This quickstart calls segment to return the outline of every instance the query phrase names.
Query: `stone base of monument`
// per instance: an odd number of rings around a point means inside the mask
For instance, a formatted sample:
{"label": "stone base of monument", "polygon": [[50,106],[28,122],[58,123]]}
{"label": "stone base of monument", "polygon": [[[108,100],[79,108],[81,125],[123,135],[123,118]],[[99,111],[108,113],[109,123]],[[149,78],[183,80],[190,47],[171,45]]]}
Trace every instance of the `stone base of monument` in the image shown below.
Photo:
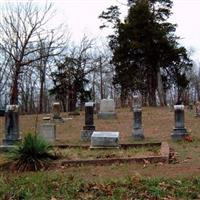
{"label": "stone base of monument", "polygon": [[91,135],[92,135],[94,131],[92,130],[82,130],[81,133],[81,141],[90,141],[91,139]]}
{"label": "stone base of monument", "polygon": [[181,140],[185,138],[185,136],[189,135],[188,134],[186,129],[184,128],[174,128],[172,134],[171,133],[171,138],[174,140]]}
{"label": "stone base of monument", "polygon": [[40,130],[38,135],[42,137],[42,138],[48,142],[53,143],[56,141],[56,125],[52,123],[45,123],[40,126]]}
{"label": "stone base of monument", "polygon": [[84,126],[82,132],[81,130],[80,138],[81,136],[81,141],[90,141],[91,140],[91,136],[95,130],[95,126]]}
{"label": "stone base of monument", "polygon": [[144,138],[144,133],[143,129],[139,128],[141,129],[138,129],[134,128],[133,131],[132,135],[135,141],[136,140],[143,140]]}
{"label": "stone base of monument", "polygon": [[119,148],[119,132],[97,131],[93,132],[93,133],[91,137],[91,144],[90,148],[92,149],[93,148]]}
{"label": "stone base of monument", "polygon": [[97,118],[100,119],[116,119],[117,117],[117,116],[116,112],[100,112],[97,114]]}
{"label": "stone base of monument", "polygon": [[0,152],[6,152],[11,150],[17,146],[13,145],[0,145]]}
{"label": "stone base of monument", "polygon": [[17,139],[3,139],[3,145],[8,146],[13,145],[23,140],[20,138]]}
{"label": "stone base of monument", "polygon": [[59,123],[64,123],[64,119],[61,117],[53,117],[52,120],[52,122]]}

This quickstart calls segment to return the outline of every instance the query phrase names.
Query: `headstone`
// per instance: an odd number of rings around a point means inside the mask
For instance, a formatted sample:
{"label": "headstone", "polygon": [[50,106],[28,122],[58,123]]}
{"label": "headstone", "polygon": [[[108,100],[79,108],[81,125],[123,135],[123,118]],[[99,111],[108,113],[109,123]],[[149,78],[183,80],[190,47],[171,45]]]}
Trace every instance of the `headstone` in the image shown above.
{"label": "headstone", "polygon": [[91,148],[100,148],[98,147],[102,148],[119,147],[119,132],[97,131],[93,132],[93,133],[91,137]]}
{"label": "headstone", "polygon": [[102,99],[100,103],[100,110],[98,114],[98,118],[101,119],[116,119],[117,117],[115,110],[115,103],[113,99]]}
{"label": "headstone", "polygon": [[134,114],[133,119],[134,119],[133,124],[133,130],[132,135],[135,140],[143,140],[144,138],[144,132],[142,126],[142,109],[137,107],[136,106],[133,110],[133,116]]}
{"label": "headstone", "polygon": [[134,95],[133,98],[133,108],[140,108],[141,106],[141,104],[140,99],[138,95]]}
{"label": "headstone", "polygon": [[198,100],[195,105],[195,109],[196,115],[194,116],[199,117],[200,117],[200,102]]}
{"label": "headstone", "polygon": [[53,143],[55,142],[56,138],[56,125],[53,123],[43,123],[45,124],[41,124],[39,133],[38,135],[42,137],[42,138],[48,142]]}
{"label": "headstone", "polygon": [[90,141],[91,137],[92,134],[95,129],[94,122],[94,117],[93,119],[94,111],[94,103],[92,102],[89,102],[85,103],[85,125],[83,126],[83,130],[81,132],[81,140],[84,141]]}
{"label": "headstone", "polygon": [[5,113],[5,139],[3,139],[3,144],[6,145],[12,145],[16,142],[20,141],[21,140],[19,130],[19,106],[17,105],[7,105]]}
{"label": "headstone", "polygon": [[52,117],[54,121],[62,121],[63,123],[63,120],[61,116],[60,117],[61,111],[61,107],[60,102],[54,102],[52,106],[52,111],[53,117]]}
{"label": "headstone", "polygon": [[184,138],[184,137],[188,135],[187,131],[184,124],[184,105],[174,105],[175,126],[173,130],[173,133],[171,135],[172,139],[175,140],[180,140]]}

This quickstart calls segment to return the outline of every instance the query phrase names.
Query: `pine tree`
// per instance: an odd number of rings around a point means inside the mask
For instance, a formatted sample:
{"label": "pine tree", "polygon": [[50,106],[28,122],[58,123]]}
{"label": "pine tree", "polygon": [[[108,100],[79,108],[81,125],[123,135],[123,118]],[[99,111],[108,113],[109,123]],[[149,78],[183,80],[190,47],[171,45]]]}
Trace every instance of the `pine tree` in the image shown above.
{"label": "pine tree", "polygon": [[[130,91],[139,90],[148,100],[148,104],[152,106],[156,106],[156,91],[158,91],[161,104],[164,105],[164,94],[168,88],[169,84],[173,83],[177,85],[179,93],[178,98],[181,98],[181,93],[188,83],[185,74],[191,67],[191,62],[188,58],[185,47],[180,47],[177,41],[178,39],[175,34],[176,26],[166,21],[171,14],[170,10],[172,6],[171,0],[167,0],[163,1],[159,0],[134,0],[131,5],[125,22],[115,19],[114,22],[115,34],[110,37],[110,46],[113,53],[112,63],[115,65],[116,73],[114,79],[114,83],[121,86],[121,93],[126,95]],[[99,17],[109,21],[107,17],[118,16],[110,14],[106,16],[106,11]],[[116,7],[113,7],[113,12],[116,13]]]}

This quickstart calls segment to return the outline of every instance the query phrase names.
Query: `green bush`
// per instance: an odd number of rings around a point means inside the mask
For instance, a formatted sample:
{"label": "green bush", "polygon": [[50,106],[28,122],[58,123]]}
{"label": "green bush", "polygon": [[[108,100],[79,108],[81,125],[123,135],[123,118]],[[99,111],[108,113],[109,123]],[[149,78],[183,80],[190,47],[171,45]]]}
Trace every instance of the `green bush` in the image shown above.
{"label": "green bush", "polygon": [[14,166],[16,170],[21,171],[35,171],[39,170],[48,166],[50,160],[55,159],[55,156],[53,155],[49,152],[52,148],[53,147],[46,142],[46,141],[39,137],[31,134],[32,133],[28,133],[22,142],[17,144],[17,146],[9,152],[9,158],[13,160],[14,160]]}

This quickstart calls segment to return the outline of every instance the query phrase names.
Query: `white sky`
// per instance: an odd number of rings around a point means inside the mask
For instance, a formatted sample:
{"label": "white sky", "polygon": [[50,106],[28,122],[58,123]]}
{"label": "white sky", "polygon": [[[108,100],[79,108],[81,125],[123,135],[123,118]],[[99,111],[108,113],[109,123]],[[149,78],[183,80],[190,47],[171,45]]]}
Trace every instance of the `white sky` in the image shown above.
{"label": "white sky", "polygon": [[[92,37],[105,37],[109,32],[104,30],[99,30],[99,26],[101,23],[98,17],[101,12],[111,5],[118,5],[123,15],[126,15],[127,7],[122,4],[126,4],[127,0],[57,0],[55,4],[59,13],[61,19],[63,17],[71,30],[72,36],[77,41],[81,36],[84,33]],[[193,58],[200,61],[200,0],[174,0],[174,5],[172,10],[173,14],[170,20],[178,25],[176,34],[181,37],[180,43],[184,45],[188,49],[194,49]]]}
{"label": "white sky", "polygon": [[[125,4],[128,0],[49,0],[49,2],[54,2],[57,12],[57,17],[53,19],[53,23],[57,23],[64,22],[69,28],[71,35],[71,39],[76,41],[80,40],[84,33],[90,37],[105,37],[108,33],[108,31],[102,30],[99,29],[100,21],[98,18],[101,12],[111,5],[118,5],[124,16],[126,13],[127,7],[119,3],[120,2]],[[173,0],[174,4],[172,12],[173,12],[173,16],[171,17],[171,21],[178,24],[177,31],[177,35],[181,37],[180,43],[184,45],[187,49],[193,48],[195,52],[193,54],[193,58],[200,61],[200,0]],[[0,3],[6,2],[15,2],[18,0],[0,0]],[[42,2],[46,2],[46,0],[34,0],[40,3]],[[24,2],[28,0],[22,0],[19,2]]]}

